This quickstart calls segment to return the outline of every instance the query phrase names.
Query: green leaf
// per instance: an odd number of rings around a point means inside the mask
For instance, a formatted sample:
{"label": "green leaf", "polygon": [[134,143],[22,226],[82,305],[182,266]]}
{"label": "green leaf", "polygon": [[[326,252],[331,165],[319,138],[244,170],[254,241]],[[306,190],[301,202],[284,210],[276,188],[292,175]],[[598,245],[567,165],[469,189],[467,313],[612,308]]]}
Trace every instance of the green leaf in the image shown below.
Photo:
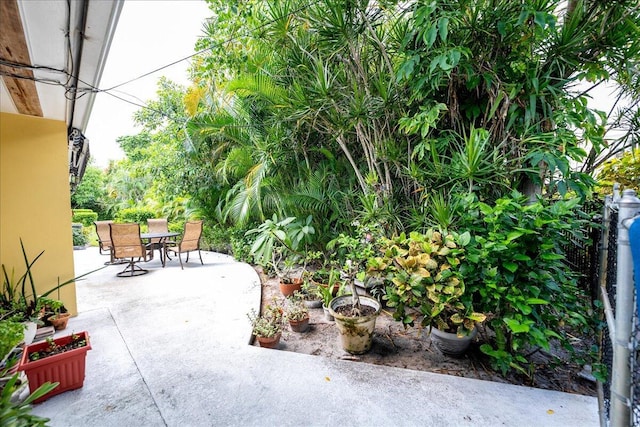
{"label": "green leaf", "polygon": [[459,238],[458,243],[462,246],[466,246],[470,243],[471,239],[471,234],[467,231],[465,231],[465,232],[459,235]]}
{"label": "green leaf", "polygon": [[534,16],[534,20],[535,24],[539,26],[543,29],[546,27],[546,22],[547,14],[544,12],[535,12]]}
{"label": "green leaf", "polygon": [[506,240],[509,242],[510,242],[522,236],[525,233],[518,231],[512,231],[508,233],[507,236]]}
{"label": "green leaf", "polygon": [[526,301],[527,304],[540,304],[542,305],[549,304],[549,302],[543,299],[537,298],[528,298]]}
{"label": "green leaf", "polygon": [[435,41],[438,34],[438,28],[434,25],[430,25],[427,31],[424,33],[423,38],[424,43],[429,47],[432,47]]}
{"label": "green leaf", "polygon": [[518,265],[515,263],[506,261],[502,263],[502,266],[508,270],[509,271],[513,273],[518,269]]}
{"label": "green leaf", "polygon": [[505,318],[504,321],[512,332],[515,334],[529,332],[530,328],[528,325],[521,324],[520,322],[514,319]]}
{"label": "green leaf", "polygon": [[448,27],[449,19],[445,17],[439,20],[439,35],[442,42],[446,42],[447,37],[448,33]]}

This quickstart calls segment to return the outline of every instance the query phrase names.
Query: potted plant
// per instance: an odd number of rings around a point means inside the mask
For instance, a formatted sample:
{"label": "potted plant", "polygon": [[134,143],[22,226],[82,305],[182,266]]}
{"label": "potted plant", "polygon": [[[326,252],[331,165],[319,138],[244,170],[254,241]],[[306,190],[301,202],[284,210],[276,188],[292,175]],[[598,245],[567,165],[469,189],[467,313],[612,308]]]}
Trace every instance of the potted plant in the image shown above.
{"label": "potted plant", "polygon": [[68,321],[70,317],[70,313],[66,309],[61,301],[47,298],[42,300],[43,309],[45,314],[45,319],[57,330],[63,330],[66,328]]}
{"label": "potted plant", "polygon": [[315,231],[312,225],[312,216],[307,217],[304,221],[291,216],[279,221],[275,213],[272,219],[268,219],[257,228],[247,231],[246,235],[257,235],[250,251],[256,262],[264,267],[271,267],[280,280],[280,289],[284,296],[288,296],[300,290],[303,282],[302,277],[306,267],[306,259],[305,252],[308,245],[312,242]]}
{"label": "potted plant", "polygon": [[1,320],[0,325],[0,370],[7,369],[9,373],[13,373],[17,368],[17,364],[18,360],[14,354],[17,347],[20,344],[24,341],[25,326],[23,323],[5,320]]}
{"label": "potted plant", "polygon": [[298,295],[303,301],[307,308],[311,309],[314,308],[321,308],[322,304],[322,298],[320,290],[318,285],[312,282],[306,277],[302,285],[302,288]]}
{"label": "potted plant", "polygon": [[263,314],[259,315],[254,309],[247,315],[252,327],[252,332],[261,347],[270,348],[277,348],[281,337],[284,318],[284,311],[278,302],[274,299],[273,304],[266,305]]}
{"label": "potted plant", "polygon": [[36,324],[42,325],[47,304],[59,306],[58,310],[62,312],[62,302],[48,298],[53,292],[59,292],[62,287],[75,282],[87,275],[106,267],[104,266],[60,283],[40,295],[37,291],[31,268],[44,253],[42,250],[32,261],[28,259],[22,240],[20,240],[21,248],[25,266],[25,272],[15,280],[15,270],[11,269],[11,275],[3,263],[2,265],[3,281],[2,292],[0,292],[0,320],[10,320],[27,323],[31,329],[31,339],[25,335],[25,341],[28,345],[32,341],[35,334]]}
{"label": "potted plant", "polygon": [[57,394],[82,387],[84,382],[86,354],[91,348],[88,332],[84,331],[55,339],[50,337],[44,341],[28,345],[25,349],[18,369],[26,373],[31,388],[36,389],[46,382],[59,383],[58,387],[41,397],[35,400],[36,403],[41,402]]}
{"label": "potted plant", "polygon": [[335,320],[329,309],[330,302],[334,298],[345,294],[345,289],[344,282],[339,282],[340,272],[336,269],[331,269],[329,273],[327,284],[320,284],[316,286],[322,299],[322,307],[324,311],[325,319],[329,321],[333,321]]}
{"label": "potted plant", "polygon": [[291,328],[294,332],[306,332],[309,327],[309,310],[298,293],[297,293],[287,298],[287,302],[285,314],[286,319],[288,320]]}
{"label": "potted plant", "polygon": [[342,234],[338,238],[329,243],[328,248],[346,252],[347,259],[342,272],[342,277],[345,283],[351,290],[351,294],[335,297],[329,302],[329,312],[334,317],[340,336],[343,349],[352,354],[362,354],[368,352],[372,346],[376,320],[381,310],[381,305],[376,299],[359,294],[356,285],[357,276],[364,278],[362,268],[364,262],[373,252],[374,245],[372,239],[368,236],[354,237]]}
{"label": "potted plant", "polygon": [[24,341],[25,325],[22,323],[4,320],[0,324],[0,390],[9,392],[8,399],[12,402],[20,402],[26,399],[29,393],[28,381],[25,375],[17,372],[23,349],[21,345]]}
{"label": "potted plant", "polygon": [[470,241],[469,233],[457,234],[452,232],[445,234],[432,229],[423,234],[412,231],[408,236],[403,233],[394,239],[386,239],[381,247],[382,256],[371,258],[368,263],[368,274],[384,279],[386,284],[386,293],[384,297],[389,307],[395,308],[393,317],[409,327],[418,324],[432,328],[432,342],[445,354],[458,355],[465,351],[476,332],[476,324],[485,320],[486,316],[473,310],[470,296],[465,293],[464,279],[459,270],[461,260],[464,256],[464,248]]}

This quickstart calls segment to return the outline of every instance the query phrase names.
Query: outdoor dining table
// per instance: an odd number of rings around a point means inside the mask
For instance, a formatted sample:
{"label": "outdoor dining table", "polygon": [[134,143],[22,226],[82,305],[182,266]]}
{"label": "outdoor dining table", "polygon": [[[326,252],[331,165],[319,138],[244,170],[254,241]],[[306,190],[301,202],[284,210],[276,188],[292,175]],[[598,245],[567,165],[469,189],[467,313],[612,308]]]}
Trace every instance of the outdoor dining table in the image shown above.
{"label": "outdoor dining table", "polygon": [[152,233],[141,233],[140,235],[141,239],[151,241],[151,239],[159,239],[159,248],[161,263],[164,268],[166,264],[166,259],[168,255],[166,251],[166,247],[167,239],[174,237],[179,235],[181,233],[175,232],[154,232]]}

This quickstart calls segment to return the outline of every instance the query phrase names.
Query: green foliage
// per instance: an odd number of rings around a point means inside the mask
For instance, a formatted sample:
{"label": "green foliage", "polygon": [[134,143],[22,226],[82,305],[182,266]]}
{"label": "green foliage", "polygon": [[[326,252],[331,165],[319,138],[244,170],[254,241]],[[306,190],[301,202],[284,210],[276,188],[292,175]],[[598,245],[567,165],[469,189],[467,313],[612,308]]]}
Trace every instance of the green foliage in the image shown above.
{"label": "green foliage", "polygon": [[467,254],[459,269],[466,280],[467,290],[473,295],[475,308],[488,315],[487,325],[495,335],[490,343],[483,344],[481,350],[492,358],[494,367],[505,372],[513,367],[527,374],[528,354],[539,348],[549,351],[551,340],[557,340],[572,352],[568,337],[571,330],[585,331],[593,321],[588,315],[590,311],[588,300],[577,286],[577,276],[566,262],[564,248],[570,239],[576,242],[586,242],[582,230],[587,221],[579,209],[578,199],[561,200],[528,204],[526,197],[513,191],[510,197],[504,197],[489,205],[469,196],[460,211],[462,217],[458,227],[469,231],[473,238],[467,249]]}
{"label": "green foliage", "polygon": [[235,259],[242,262],[248,262],[253,263],[253,257],[251,253],[251,248],[254,241],[246,235],[246,230],[239,228],[231,228],[229,236],[232,253]]}
{"label": "green foliage", "polygon": [[284,315],[287,320],[292,321],[299,321],[309,317],[309,310],[301,296],[297,291],[292,295],[286,298],[286,302],[285,311]]}
{"label": "green foliage", "polygon": [[83,246],[87,244],[88,243],[88,239],[82,227],[72,227],[72,232],[73,246]]}
{"label": "green foliage", "polygon": [[612,194],[613,188],[613,184],[617,183],[621,184],[621,190],[626,189],[632,189],[640,194],[640,147],[633,150],[626,151],[622,156],[613,158],[604,163],[598,175],[598,183],[599,187],[598,191],[602,194]]}
{"label": "green foliage", "polygon": [[0,361],[16,346],[23,341],[24,335],[25,325],[21,323],[7,320],[0,320]]}
{"label": "green foliage", "polygon": [[[396,77],[409,85],[415,104],[400,123],[409,134],[417,136],[412,171],[425,169],[430,176],[441,172],[444,177],[484,176],[499,181],[498,195],[493,184],[479,187],[480,196],[489,200],[506,193],[506,187],[518,188],[530,195],[536,192],[550,198],[573,191],[585,197],[595,182],[587,175],[572,169],[571,165],[587,160],[587,148],[591,148],[590,159],[597,157],[604,147],[604,115],[587,109],[586,96],[590,90],[576,96],[570,92],[572,86],[582,78],[599,83],[637,63],[639,29],[636,23],[640,12],[628,2],[570,2],[526,0],[521,2],[501,0],[492,2],[438,1],[416,3],[403,39],[403,59],[397,70]],[[465,156],[456,155],[462,150],[451,144],[451,133],[462,134],[474,129],[483,129],[486,135],[476,151],[465,150]],[[498,163],[489,161],[486,155],[474,156],[484,150],[501,154]],[[448,166],[439,162],[442,157],[453,160]],[[489,172],[493,162],[500,176]]]}
{"label": "green foliage", "polygon": [[471,238],[468,232],[459,235],[455,233],[443,234],[434,230],[429,230],[424,234],[413,232],[408,235],[402,234],[394,239],[385,239],[381,246],[382,255],[369,259],[367,273],[375,277],[384,278],[386,285],[386,292],[384,296],[389,306],[395,308],[393,315],[395,319],[406,325],[414,326],[417,322],[423,326],[434,326],[441,330],[463,336],[472,332],[476,324],[485,320],[485,315],[473,311],[471,297],[465,288],[465,277],[461,274],[460,267],[465,252],[464,247],[469,243]]}
{"label": "green foliage", "polygon": [[98,214],[89,209],[72,209],[73,216],[72,217],[72,222],[77,223],[82,223],[85,227],[89,227],[93,226],[94,221],[98,221]]}
{"label": "green foliage", "polygon": [[85,209],[96,212],[99,219],[106,219],[106,175],[102,170],[90,164],[86,169],[81,182],[76,188],[71,197],[71,205],[74,210]]}
{"label": "green foliage", "polygon": [[274,299],[272,303],[267,305],[263,310],[263,314],[259,314],[252,310],[247,316],[251,324],[253,335],[267,338],[275,336],[282,331],[285,319],[285,313],[284,309],[278,301]]}
{"label": "green foliage", "polygon": [[140,208],[136,207],[134,208],[129,208],[120,210],[114,219],[118,222],[127,223],[131,222],[140,223],[146,223],[146,220],[156,218],[156,214],[151,209],[145,208]]}
{"label": "green foliage", "polygon": [[47,297],[61,288],[78,280],[94,272],[106,267],[104,266],[60,283],[59,280],[57,285],[42,293],[37,292],[32,272],[32,268],[35,263],[45,253],[42,251],[30,261],[27,255],[21,238],[20,240],[21,247],[25,268],[24,273],[16,279],[15,276],[15,270],[11,268],[11,275],[7,271],[6,266],[2,264],[3,281],[2,290],[0,294],[0,320],[25,321],[33,321],[38,322],[47,302],[51,301]]}
{"label": "green foliage", "polygon": [[[272,219],[268,219],[257,227],[246,232],[246,236],[257,235],[251,248],[251,252],[255,259],[260,265],[273,267],[279,277],[287,279],[287,273],[292,269],[287,267],[298,259],[304,261],[307,248],[313,241],[315,230],[311,224],[313,219],[310,215],[306,220],[300,220],[294,217],[288,217],[280,221],[275,214]],[[281,263],[285,264],[285,269],[281,268]]]}
{"label": "green foliage", "polygon": [[19,386],[19,373],[14,373],[0,392],[0,425],[20,427],[24,426],[35,427],[45,427],[50,419],[37,416],[31,413],[32,405],[35,400],[43,396],[53,390],[60,383],[51,383],[47,382],[43,384],[30,394],[28,398],[23,402],[12,402],[12,394]]}

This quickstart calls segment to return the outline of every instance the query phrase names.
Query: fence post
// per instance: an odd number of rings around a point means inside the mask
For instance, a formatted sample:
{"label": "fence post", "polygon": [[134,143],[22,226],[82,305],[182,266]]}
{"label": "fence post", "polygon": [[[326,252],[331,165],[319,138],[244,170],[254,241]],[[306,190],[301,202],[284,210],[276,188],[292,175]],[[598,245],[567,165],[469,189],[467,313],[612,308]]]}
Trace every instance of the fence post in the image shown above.
{"label": "fence post", "polygon": [[613,358],[611,392],[611,427],[628,427],[631,422],[631,382],[630,361],[631,339],[633,324],[634,302],[633,269],[633,263],[630,246],[628,228],[631,224],[627,221],[634,217],[640,210],[640,201],[633,190],[624,190],[622,196],[618,202],[619,211],[618,216],[618,240],[616,294],[615,329],[615,337],[613,344]]}

